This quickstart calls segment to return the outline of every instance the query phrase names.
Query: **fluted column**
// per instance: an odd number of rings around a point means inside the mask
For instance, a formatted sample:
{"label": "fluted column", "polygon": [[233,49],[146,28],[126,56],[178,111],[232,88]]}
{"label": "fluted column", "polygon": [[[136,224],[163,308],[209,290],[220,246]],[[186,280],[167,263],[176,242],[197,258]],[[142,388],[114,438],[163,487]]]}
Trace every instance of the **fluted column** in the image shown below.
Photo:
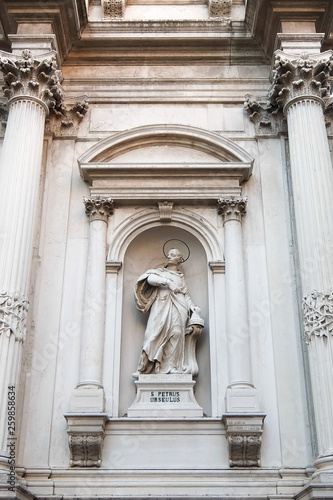
{"label": "fluted column", "polygon": [[0,163],[0,181],[1,189],[0,204],[1,238],[0,247],[0,456],[6,456],[7,438],[7,428],[6,416],[8,386],[16,386],[20,364],[21,348],[26,332],[26,320],[29,303],[27,298],[28,292],[33,245],[34,228],[40,176],[45,118],[50,107],[56,108],[61,105],[62,95],[59,81],[60,73],[56,68],[55,53],[50,52],[34,59],[28,49],[19,56],[0,52],[0,68],[4,76],[4,92],[8,100],[9,114]]}
{"label": "fluted column", "polygon": [[105,314],[106,263],[106,239],[108,218],[113,213],[114,203],[111,198],[87,197],[84,201],[86,213],[89,218],[89,243],[84,302],[84,312],[82,322],[79,382],[77,388],[74,392],[71,411],[104,412],[104,396],[102,380]]}
{"label": "fluted column", "polygon": [[301,281],[302,288],[305,337],[308,348],[312,393],[314,403],[316,430],[318,441],[319,458],[316,463],[318,468],[324,467],[333,468],[333,433],[332,426],[333,404],[333,291],[333,211],[332,207],[333,193],[333,179],[332,166],[323,112],[325,105],[323,98],[328,94],[327,79],[333,68],[332,51],[311,55],[290,55],[277,50],[275,64],[275,78],[271,101],[278,104],[283,110],[288,122],[291,174]]}

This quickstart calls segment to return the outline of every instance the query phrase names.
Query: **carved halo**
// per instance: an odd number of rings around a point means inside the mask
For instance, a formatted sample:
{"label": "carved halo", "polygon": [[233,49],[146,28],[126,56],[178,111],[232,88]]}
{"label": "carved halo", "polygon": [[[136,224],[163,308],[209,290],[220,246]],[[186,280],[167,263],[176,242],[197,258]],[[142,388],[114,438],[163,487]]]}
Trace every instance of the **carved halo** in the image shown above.
{"label": "carved halo", "polygon": [[[182,263],[186,262],[189,259],[190,255],[190,249],[188,245],[183,241],[178,239],[169,239],[164,243],[163,248],[163,253],[166,258],[167,258],[168,253],[172,248],[176,248],[181,252],[183,256],[183,260]],[[178,242],[176,246],[169,242]],[[187,255],[186,259],[184,256],[185,255],[185,251],[186,249]],[[167,244],[169,246],[166,248]],[[181,245],[178,244],[181,243]]]}

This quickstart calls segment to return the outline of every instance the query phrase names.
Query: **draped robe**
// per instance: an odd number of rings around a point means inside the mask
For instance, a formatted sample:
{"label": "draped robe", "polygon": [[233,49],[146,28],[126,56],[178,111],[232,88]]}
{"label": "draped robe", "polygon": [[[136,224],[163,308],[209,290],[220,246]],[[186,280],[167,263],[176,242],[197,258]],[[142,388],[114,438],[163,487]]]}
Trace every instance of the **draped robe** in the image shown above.
{"label": "draped robe", "polygon": [[[137,307],[142,312],[150,310],[143,343],[138,369],[139,373],[184,373],[185,340],[185,331],[187,322],[193,303],[189,295],[183,274],[178,271],[172,271],[165,268],[149,269],[137,280],[135,296]],[[172,291],[164,284],[166,280],[173,281],[177,288],[176,292]],[[154,274],[154,279],[161,282],[156,286],[149,285],[148,278]]]}

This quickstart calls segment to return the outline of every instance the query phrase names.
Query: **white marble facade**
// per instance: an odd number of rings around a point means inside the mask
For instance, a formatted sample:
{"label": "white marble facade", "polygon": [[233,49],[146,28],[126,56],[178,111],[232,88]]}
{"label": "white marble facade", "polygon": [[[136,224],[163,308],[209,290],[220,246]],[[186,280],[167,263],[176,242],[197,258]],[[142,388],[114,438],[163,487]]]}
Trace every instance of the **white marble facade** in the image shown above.
{"label": "white marble facade", "polygon": [[[333,314],[332,225],[332,124],[330,88],[333,72],[332,38],[328,32],[333,19],[329,0],[306,2],[238,0],[157,0],[108,0],[32,1],[30,8],[17,0],[5,0],[1,15],[0,61],[4,90],[0,98],[1,140],[0,203],[0,498],[69,500],[170,498],[299,499],[333,498],[333,436],[331,427],[333,400],[331,351]],[[137,278],[147,270],[166,264],[162,246],[170,239],[190,247],[190,258],[181,264],[192,301],[200,306],[205,327],[195,341],[199,376],[168,374],[150,376],[135,378],[147,317],[135,308],[134,289]],[[15,407],[15,433],[9,417]]]}

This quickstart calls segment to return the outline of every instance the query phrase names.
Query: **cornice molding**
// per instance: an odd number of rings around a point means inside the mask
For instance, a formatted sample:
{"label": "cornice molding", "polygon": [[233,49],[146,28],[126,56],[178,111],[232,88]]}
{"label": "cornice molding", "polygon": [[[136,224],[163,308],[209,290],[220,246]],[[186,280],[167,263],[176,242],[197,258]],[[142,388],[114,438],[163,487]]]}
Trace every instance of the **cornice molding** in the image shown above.
{"label": "cornice molding", "polygon": [[297,0],[247,0],[245,20],[254,38],[259,42],[268,58],[271,58],[277,47],[277,35],[281,31],[281,21],[299,22],[304,21],[314,21],[317,33],[324,33],[323,50],[333,48],[332,30],[333,2],[330,0],[304,0],[301,2]]}
{"label": "cornice molding", "polygon": [[4,29],[5,41],[1,48],[9,50],[9,43],[7,40],[8,35],[17,32],[18,25],[22,23],[31,26],[36,23],[39,25],[45,23],[52,26],[52,31],[55,37],[61,63],[66,58],[75,42],[80,38],[83,29],[87,22],[86,4],[85,0],[53,0],[48,9],[48,1],[34,0],[29,0],[29,2],[22,2],[22,0],[2,0],[0,7],[0,15],[2,23]]}

